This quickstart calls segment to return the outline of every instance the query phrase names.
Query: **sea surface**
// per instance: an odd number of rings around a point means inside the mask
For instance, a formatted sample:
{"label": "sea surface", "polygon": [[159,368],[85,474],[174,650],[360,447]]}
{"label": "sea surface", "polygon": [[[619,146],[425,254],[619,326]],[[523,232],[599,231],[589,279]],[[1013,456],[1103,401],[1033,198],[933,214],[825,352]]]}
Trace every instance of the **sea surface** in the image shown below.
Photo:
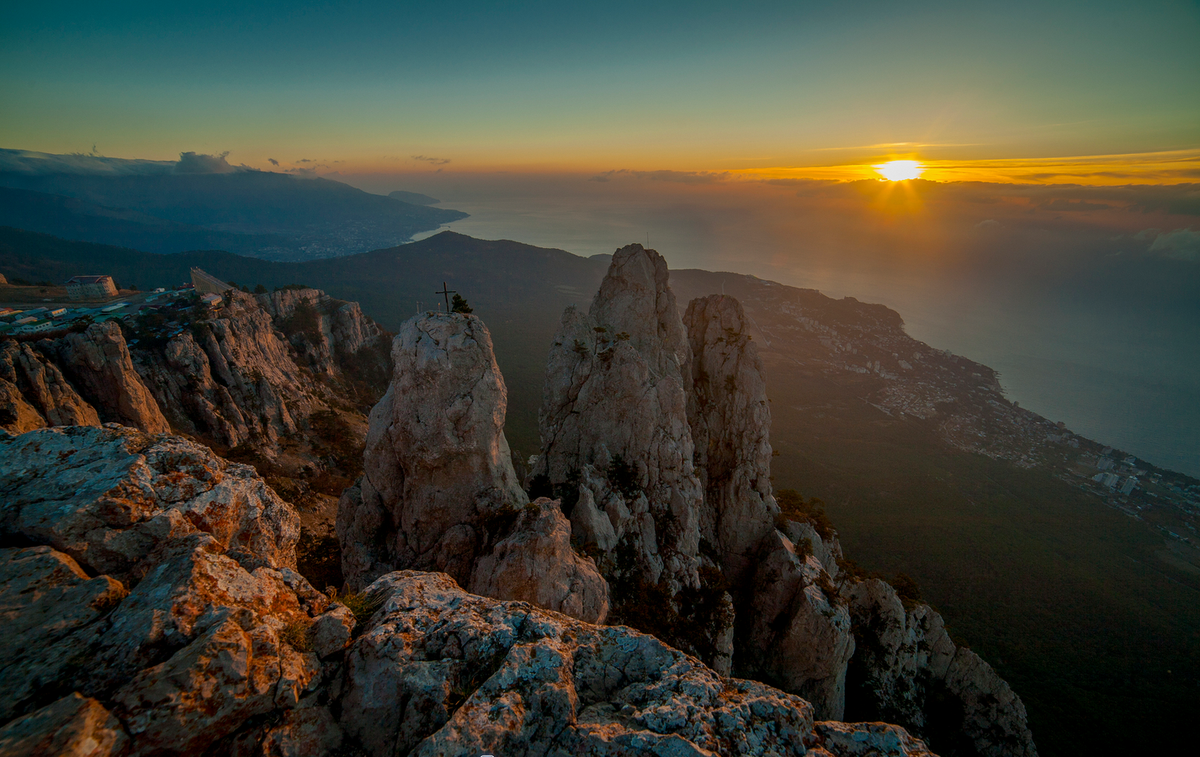
{"label": "sea surface", "polygon": [[[588,255],[607,253],[632,242],[647,244],[662,253],[672,268],[698,268],[748,273],[794,286],[818,289],[830,296],[882,303],[901,313],[910,336],[995,368],[1008,398],[1052,420],[1064,422],[1070,430],[1166,468],[1200,477],[1200,291],[1192,301],[1164,301],[1152,293],[1122,296],[1119,280],[1101,290],[1072,288],[1072,276],[1034,276],[1035,265],[1024,263],[1001,269],[964,263],[961,256],[923,259],[917,251],[897,262],[887,241],[858,238],[852,230],[839,231],[844,216],[823,224],[819,214],[783,219],[788,209],[762,202],[681,191],[614,193],[603,187],[545,189],[530,182],[502,192],[499,184],[449,186],[434,182],[414,189],[443,197],[445,205],[471,214],[448,228],[483,239],[506,239]],[[1039,239],[1032,232],[1011,242],[1034,250]],[[1036,255],[1053,256],[1057,242],[1049,241]]]}

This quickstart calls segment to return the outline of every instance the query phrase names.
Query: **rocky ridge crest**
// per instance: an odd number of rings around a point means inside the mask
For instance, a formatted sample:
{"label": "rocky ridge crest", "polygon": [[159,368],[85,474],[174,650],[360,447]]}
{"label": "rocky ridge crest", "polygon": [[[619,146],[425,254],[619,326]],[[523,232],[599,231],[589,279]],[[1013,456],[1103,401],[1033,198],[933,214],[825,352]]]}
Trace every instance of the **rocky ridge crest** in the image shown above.
{"label": "rocky ridge crest", "polygon": [[0,531],[7,546],[0,548],[0,614],[11,632],[0,636],[0,752],[29,754],[168,755],[500,754],[633,754],[930,755],[922,743],[893,725],[815,722],[809,702],[759,683],[726,678],[654,638],[623,627],[596,626],[519,601],[499,601],[466,593],[446,574],[403,571],[384,574],[351,602],[358,610],[331,601],[291,569],[297,515],[246,466],[224,462],[200,445],[169,435],[150,436],[112,423],[102,428],[40,429],[16,437],[0,432]]}
{"label": "rocky ridge crest", "polygon": [[[578,542],[593,554],[610,585],[615,618],[661,635],[719,669],[774,683],[813,702],[818,716],[838,720],[845,710],[849,671],[855,669],[854,694],[903,725],[947,741],[946,727],[926,717],[934,700],[950,700],[962,752],[986,755],[1036,755],[1021,702],[984,661],[950,642],[936,613],[926,606],[909,625],[931,624],[927,643],[962,663],[963,676],[908,652],[918,642],[879,637],[870,621],[880,615],[899,622],[876,594],[863,593],[860,580],[840,570],[836,534],[793,504],[781,512],[770,487],[769,412],[761,363],[740,304],[722,294],[694,300],[680,319],[661,256],[634,244],[619,251],[586,316],[569,307],[550,351],[541,414],[543,449],[530,484],[560,496]],[[634,312],[641,318],[636,341],[621,315]],[[651,616],[624,607],[649,600],[659,605]],[[690,559],[698,569],[693,584],[677,569]],[[672,557],[676,572],[660,568],[657,555]]]}

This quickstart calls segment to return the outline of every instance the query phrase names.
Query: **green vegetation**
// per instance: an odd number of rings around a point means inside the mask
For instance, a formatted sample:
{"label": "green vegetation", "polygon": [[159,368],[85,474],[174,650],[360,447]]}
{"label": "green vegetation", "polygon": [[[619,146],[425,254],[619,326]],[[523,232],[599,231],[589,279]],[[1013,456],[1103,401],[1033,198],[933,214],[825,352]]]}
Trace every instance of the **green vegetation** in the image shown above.
{"label": "green vegetation", "polygon": [[280,328],[283,333],[290,338],[298,335],[302,335],[312,341],[318,341],[321,337],[321,314],[315,305],[305,299],[297,302],[292,313],[280,323]]}
{"label": "green vegetation", "polygon": [[629,534],[617,544],[613,564],[604,577],[609,583],[612,608],[607,622],[611,625],[623,624],[653,635],[668,644],[696,656],[710,665],[717,656],[717,642],[720,632],[733,621],[733,605],[724,598],[728,588],[719,569],[705,565],[700,570],[701,587],[685,588],[673,599],[665,584],[653,584],[644,579],[645,572],[637,568],[637,547]]}
{"label": "green vegetation", "polygon": [[612,487],[617,491],[627,500],[632,500],[644,491],[638,481],[638,472],[635,466],[627,462],[621,454],[615,454],[611,459],[607,472],[607,478]]}
{"label": "green vegetation", "polygon": [[350,610],[361,628],[383,605],[386,596],[381,593],[356,592],[335,598]]}
{"label": "green vegetation", "polygon": [[473,312],[466,299],[459,294],[455,293],[452,299],[451,306],[451,312],[469,314]]}
{"label": "green vegetation", "polygon": [[[956,642],[965,643],[991,663],[1024,700],[1039,751],[1045,757],[1110,751],[1116,744],[1131,745],[1153,730],[1157,751],[1170,752],[1178,723],[1186,721],[1200,671],[1200,595],[1195,580],[1159,558],[1163,537],[1048,473],[949,449],[939,441],[935,425],[883,417],[845,388],[816,377],[780,372],[768,377],[773,411],[772,444],[781,453],[772,464],[778,486],[801,488],[825,501],[846,553],[863,566],[843,563],[853,574],[894,576],[904,573],[920,584],[919,596],[941,611]],[[847,719],[872,717],[849,707]],[[932,742],[932,750],[949,754],[949,745]]]}
{"label": "green vegetation", "polygon": [[828,539],[836,535],[831,522],[825,511],[825,503],[818,498],[806,499],[795,489],[781,489],[775,492],[775,499],[780,508],[777,526],[782,528],[783,521],[789,520],[801,523],[810,523],[822,539]]}
{"label": "green vegetation", "polygon": [[290,645],[298,652],[307,652],[312,650],[312,644],[310,635],[311,623],[304,620],[295,620],[286,624],[279,634],[280,640]]}

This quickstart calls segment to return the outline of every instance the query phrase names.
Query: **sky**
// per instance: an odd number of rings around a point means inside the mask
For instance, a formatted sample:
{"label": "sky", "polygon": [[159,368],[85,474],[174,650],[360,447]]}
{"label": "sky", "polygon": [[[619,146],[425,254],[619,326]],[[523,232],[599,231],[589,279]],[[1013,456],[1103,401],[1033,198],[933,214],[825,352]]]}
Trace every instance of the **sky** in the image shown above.
{"label": "sky", "polygon": [[1200,5],[1195,2],[862,2],[664,3],[611,1],[600,3],[262,3],[8,3],[0,14],[0,146],[53,153],[92,152],[117,157],[171,159],[183,151],[229,155],[230,162],[269,170],[308,169],[349,174],[427,171],[603,172],[616,170],[726,172],[773,178],[860,178],[873,175],[871,166],[896,157],[922,160],[936,180],[1115,183],[1195,180],[1200,172]]}
{"label": "sky", "polygon": [[[903,315],[910,335],[998,368],[1011,398],[1080,432],[1200,476],[1200,471],[1200,144],[1200,3],[1189,1],[787,2],[420,3],[416,2],[61,3],[52,1],[0,7],[0,149],[183,162],[192,170],[258,169],[337,179],[371,192],[420,191],[472,215],[454,230],[593,254],[645,239],[673,266],[729,270],[888,305]],[[922,181],[881,183],[876,167],[894,159],[919,161]]]}

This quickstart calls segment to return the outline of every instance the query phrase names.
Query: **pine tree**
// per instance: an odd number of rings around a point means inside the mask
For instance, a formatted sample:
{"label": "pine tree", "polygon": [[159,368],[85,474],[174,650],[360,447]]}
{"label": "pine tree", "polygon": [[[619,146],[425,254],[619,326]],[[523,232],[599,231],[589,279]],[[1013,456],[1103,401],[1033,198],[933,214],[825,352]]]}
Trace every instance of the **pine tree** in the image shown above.
{"label": "pine tree", "polygon": [[451,311],[455,313],[463,313],[468,314],[473,312],[466,299],[456,293],[452,299]]}

